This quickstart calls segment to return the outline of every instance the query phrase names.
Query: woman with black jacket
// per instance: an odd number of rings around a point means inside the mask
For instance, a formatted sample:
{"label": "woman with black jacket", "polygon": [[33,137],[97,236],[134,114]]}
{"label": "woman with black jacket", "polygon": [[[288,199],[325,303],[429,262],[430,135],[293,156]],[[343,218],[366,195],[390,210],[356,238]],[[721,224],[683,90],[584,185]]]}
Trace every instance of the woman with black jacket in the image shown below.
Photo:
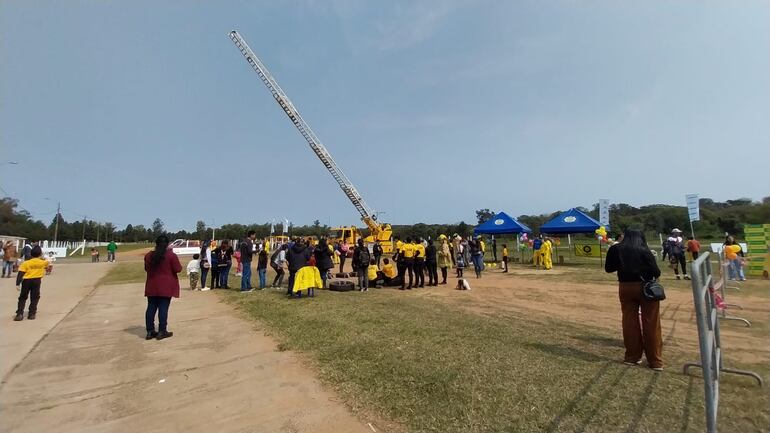
{"label": "woman with black jacket", "polygon": [[328,244],[326,238],[321,238],[315,248],[314,253],[315,261],[323,282],[323,287],[327,288],[327,279],[329,271],[334,267],[333,262],[333,251]]}
{"label": "woman with black jacket", "polygon": [[660,318],[659,301],[648,301],[642,294],[642,282],[659,278],[660,271],[641,230],[626,230],[622,242],[610,247],[607,253],[605,269],[608,273],[617,272],[619,284],[619,296],[622,313],[622,326],[625,351],[624,363],[631,365],[640,365],[643,352],[651,369],[662,372],[662,335]]}

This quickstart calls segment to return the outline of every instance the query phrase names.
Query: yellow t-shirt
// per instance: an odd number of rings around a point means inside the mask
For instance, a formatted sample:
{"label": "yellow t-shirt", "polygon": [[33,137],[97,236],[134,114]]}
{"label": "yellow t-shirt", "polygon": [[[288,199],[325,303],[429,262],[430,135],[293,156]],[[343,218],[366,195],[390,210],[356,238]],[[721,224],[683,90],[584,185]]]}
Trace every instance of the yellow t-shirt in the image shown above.
{"label": "yellow t-shirt", "polygon": [[390,263],[384,265],[383,266],[382,270],[385,276],[389,278],[395,278],[397,274],[396,271],[395,267]]}
{"label": "yellow t-shirt", "polygon": [[45,260],[38,258],[34,258],[24,261],[19,267],[19,272],[24,272],[23,279],[25,280],[38,278],[42,278],[45,274],[45,269],[49,266],[49,262]]}
{"label": "yellow t-shirt", "polygon": [[486,246],[484,241],[482,240],[479,241],[480,245],[480,248],[483,254],[485,251],[485,246]]}
{"label": "yellow t-shirt", "polygon": [[403,245],[401,250],[405,258],[413,258],[414,256],[415,249],[416,245],[409,243],[411,244],[405,244]]}
{"label": "yellow t-shirt", "polygon": [[741,249],[740,245],[726,245],[728,246],[724,246],[724,254],[726,259],[729,260],[734,260],[738,258],[738,254],[737,253],[741,251]]}
{"label": "yellow t-shirt", "polygon": [[368,279],[371,281],[376,280],[377,276],[378,268],[376,265],[369,265],[367,269]]}
{"label": "yellow t-shirt", "polygon": [[421,244],[415,244],[415,251],[418,252],[419,252],[419,258],[424,259],[425,259],[425,247]]}
{"label": "yellow t-shirt", "polygon": [[503,257],[507,257],[508,255],[508,251],[507,247],[504,247],[502,251],[502,253]]}
{"label": "yellow t-shirt", "polygon": [[402,252],[403,247],[404,243],[400,240],[396,242],[396,252]]}

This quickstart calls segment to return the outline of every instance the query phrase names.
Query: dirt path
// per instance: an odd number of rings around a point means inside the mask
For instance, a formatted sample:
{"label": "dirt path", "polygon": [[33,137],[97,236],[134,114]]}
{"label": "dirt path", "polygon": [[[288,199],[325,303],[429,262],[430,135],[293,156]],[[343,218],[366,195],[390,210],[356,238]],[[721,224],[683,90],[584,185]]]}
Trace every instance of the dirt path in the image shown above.
{"label": "dirt path", "polygon": [[7,376],[12,370],[30,351],[39,342],[93,289],[95,284],[109,269],[109,264],[94,265],[82,263],[55,266],[53,274],[45,277],[42,284],[39,308],[36,320],[32,321],[25,320],[17,323],[12,320],[16,309],[19,292],[15,288],[15,278],[0,279],[0,310],[2,314],[0,318],[0,376],[4,382]]}
{"label": "dirt path", "polygon": [[[511,312],[522,316],[559,319],[620,332],[620,312],[616,283],[566,283],[563,276],[552,279],[533,279],[534,270],[514,268],[515,274],[503,274],[498,271],[486,271],[482,279],[468,278],[473,290],[469,292],[459,292],[448,286],[417,291],[424,296],[479,314],[491,315],[501,312]],[[767,344],[768,332],[767,318],[770,313],[770,301],[767,297],[753,296],[739,292],[730,292],[731,299],[743,305],[745,309],[734,313],[753,321],[755,325],[748,329],[742,323],[733,321],[721,323],[720,329],[726,357],[746,363],[770,363],[770,348]],[[694,353],[698,352],[698,340],[690,281],[675,281],[664,276],[663,284],[666,288],[667,298],[661,305],[662,324],[665,336],[671,335],[668,343]],[[752,283],[761,288],[762,281]],[[538,275],[549,277],[541,271]]]}
{"label": "dirt path", "polygon": [[[136,432],[213,431],[232,432],[371,432],[367,425],[354,418],[332,393],[325,391],[294,354],[278,351],[273,340],[254,330],[254,325],[239,318],[212,293],[183,293],[183,298],[172,301],[170,327],[176,336],[163,341],[145,341],[143,324],[144,302],[142,284],[102,286],[87,297],[32,350],[9,376],[0,389],[0,431],[7,432]],[[61,268],[72,266],[72,271],[81,274],[80,265],[68,265]],[[71,303],[83,292],[73,293]]]}

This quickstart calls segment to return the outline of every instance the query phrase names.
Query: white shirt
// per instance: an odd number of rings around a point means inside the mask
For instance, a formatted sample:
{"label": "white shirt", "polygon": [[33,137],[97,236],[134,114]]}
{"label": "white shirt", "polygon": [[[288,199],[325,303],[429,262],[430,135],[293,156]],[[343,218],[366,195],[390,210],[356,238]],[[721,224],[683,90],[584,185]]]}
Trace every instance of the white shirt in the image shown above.
{"label": "white shirt", "polygon": [[285,261],[285,252],[284,250],[280,250],[278,253],[274,262],[277,266],[282,266],[282,265]]}
{"label": "white shirt", "polygon": [[193,259],[187,265],[187,274],[194,273],[199,273],[200,271],[200,264],[199,260]]}

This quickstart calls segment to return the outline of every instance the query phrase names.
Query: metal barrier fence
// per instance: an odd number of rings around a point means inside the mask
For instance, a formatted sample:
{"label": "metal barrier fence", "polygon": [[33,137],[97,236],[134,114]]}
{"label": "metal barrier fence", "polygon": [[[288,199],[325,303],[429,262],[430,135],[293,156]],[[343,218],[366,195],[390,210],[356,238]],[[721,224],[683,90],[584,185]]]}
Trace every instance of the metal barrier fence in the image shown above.
{"label": "metal barrier fence", "polygon": [[750,321],[744,318],[730,315],[728,315],[727,310],[729,308],[736,308],[743,311],[743,307],[737,304],[727,303],[725,295],[725,289],[730,288],[740,290],[740,288],[736,286],[731,286],[728,284],[736,282],[728,280],[728,270],[730,263],[719,256],[720,273],[721,277],[719,283],[715,286],[718,286],[719,294],[723,302],[722,308],[720,308],[722,315],[721,319],[728,320],[742,321],[747,327],[751,327]]}
{"label": "metal barrier fence", "polygon": [[719,386],[720,372],[725,372],[748,376],[753,378],[762,386],[762,378],[754,372],[725,368],[722,363],[721,343],[719,329],[719,315],[715,297],[716,291],[722,289],[722,279],[715,281],[712,274],[710,255],[707,251],[693,263],[691,271],[693,294],[699,339],[700,353],[700,363],[688,363],[684,365],[684,374],[688,374],[690,366],[703,369],[707,433],[717,433],[717,415],[719,399]]}

